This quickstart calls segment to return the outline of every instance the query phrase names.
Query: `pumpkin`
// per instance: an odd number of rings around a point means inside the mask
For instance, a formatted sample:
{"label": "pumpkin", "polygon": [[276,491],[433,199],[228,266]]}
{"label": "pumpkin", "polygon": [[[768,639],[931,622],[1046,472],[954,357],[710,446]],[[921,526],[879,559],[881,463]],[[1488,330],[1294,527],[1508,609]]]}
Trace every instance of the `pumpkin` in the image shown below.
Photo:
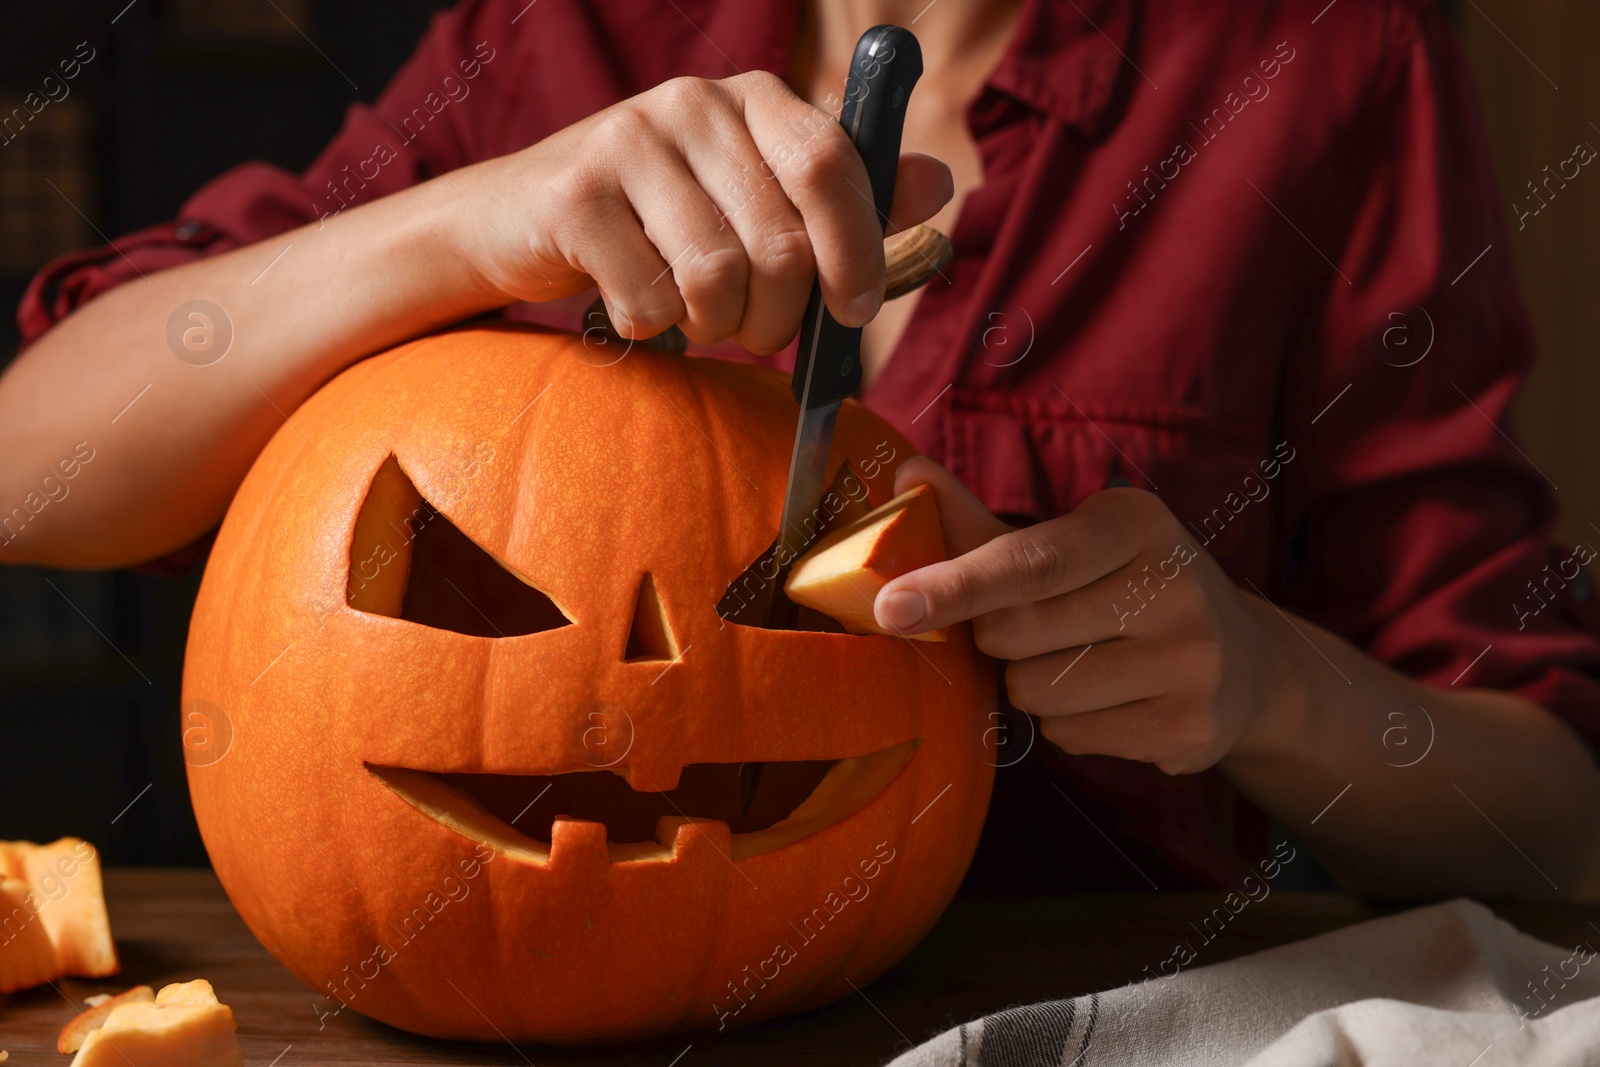
{"label": "pumpkin", "polygon": [[[243,1059],[237,1041],[231,1008],[219,1002],[210,983],[201,979],[165,986],[151,998],[148,987],[138,987],[106,1004],[105,1017],[91,1020],[81,1035],[81,1046],[69,1067],[243,1067]],[[57,1047],[69,1043],[69,1035],[64,1031]]]}
{"label": "pumpkin", "polygon": [[23,841],[0,841],[0,994],[27,988],[67,976],[95,978],[115,975],[120,968],[106,910],[98,853],[90,844],[78,838],[63,838],[46,846]]}
{"label": "pumpkin", "polygon": [[[726,1028],[832,1000],[884,972],[924,935],[958,887],[982,827],[994,770],[984,726],[997,694],[992,669],[961,626],[938,644],[850,634],[818,614],[783,632],[740,623],[741,575],[774,541],[797,412],[785,377],[765,368],[600,344],[559,332],[506,326],[465,329],[419,340],[351,367],[293,413],[249,471],[217,536],[192,619],[184,679],[185,719],[196,732],[188,779],[200,829],[219,878],[254,935],[337,1013],[348,1008],[418,1033],[449,1038],[585,1043],[702,1027]],[[854,400],[841,410],[818,530],[887,502],[909,443]],[[742,766],[764,765],[750,808],[741,807]]]}

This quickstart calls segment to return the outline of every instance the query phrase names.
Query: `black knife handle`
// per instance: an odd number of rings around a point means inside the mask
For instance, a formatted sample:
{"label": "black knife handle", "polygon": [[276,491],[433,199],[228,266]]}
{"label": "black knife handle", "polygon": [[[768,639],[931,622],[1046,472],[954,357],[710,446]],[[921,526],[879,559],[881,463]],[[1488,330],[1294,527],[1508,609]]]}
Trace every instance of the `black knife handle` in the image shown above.
{"label": "black knife handle", "polygon": [[[919,43],[910,31],[893,25],[878,25],[867,31],[858,42],[852,60],[839,121],[860,153],[869,177],[874,205],[882,230],[887,228],[898,165],[906,105],[923,68]],[[858,393],[861,383],[860,349],[861,329],[841,326],[826,309],[818,282],[814,284],[802,324],[792,383],[795,400],[811,409]]]}

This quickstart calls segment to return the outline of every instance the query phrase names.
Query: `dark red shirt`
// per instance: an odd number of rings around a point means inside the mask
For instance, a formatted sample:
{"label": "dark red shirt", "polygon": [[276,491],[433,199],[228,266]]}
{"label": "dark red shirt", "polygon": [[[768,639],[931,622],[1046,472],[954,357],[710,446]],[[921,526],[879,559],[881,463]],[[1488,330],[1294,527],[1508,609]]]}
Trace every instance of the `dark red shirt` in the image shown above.
{"label": "dark red shirt", "polygon": [[[1469,74],[1450,27],[1426,0],[1344,0],[1328,5],[1245,0],[1029,0],[1006,54],[967,113],[986,179],[965,203],[953,235],[956,259],[924,294],[892,359],[863,399],[964,480],[995,512],[1031,520],[1060,515],[1100,488],[1125,481],[1157,491],[1234,578],[1429,683],[1513,689],[1555,711],[1591,742],[1600,740],[1600,647],[1583,546],[1552,546],[1553,487],[1512,441],[1507,414],[1533,353]],[[19,315],[29,341],[84,301],[132,276],[247,244],[470,163],[520,149],[587,115],[678,74],[718,78],[757,68],[786,73],[800,15],[796,0],[538,0],[470,0],[442,16],[375,106],[353,106],[341,134],[301,177],[258,163],[235,168],[194,195],[176,221],[50,265],[30,288]],[[1261,850],[1266,821],[1215,772],[1172,779],[1145,765],[1041,752],[1003,773],[974,878],[1035,887],[1117,882],[1228,882]],[[511,308],[512,316],[578,324],[573,308]]]}

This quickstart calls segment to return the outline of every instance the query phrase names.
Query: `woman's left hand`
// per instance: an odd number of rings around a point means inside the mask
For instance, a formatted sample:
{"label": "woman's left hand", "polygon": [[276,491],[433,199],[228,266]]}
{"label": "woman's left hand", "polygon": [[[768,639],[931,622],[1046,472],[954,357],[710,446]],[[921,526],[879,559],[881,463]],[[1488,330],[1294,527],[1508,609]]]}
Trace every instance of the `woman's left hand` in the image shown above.
{"label": "woman's left hand", "polygon": [[1043,735],[1068,753],[1108,755],[1151,763],[1170,774],[1204,771],[1228,755],[1265,744],[1301,702],[1277,639],[1288,624],[1270,604],[1236,587],[1156,495],[1142,490],[1118,487],[1093,494],[1068,515],[1019,530],[999,521],[950,472],[921,457],[905,462],[896,474],[897,494],[924,482],[934,488],[952,559],[893,579],[878,594],[874,607],[879,624],[907,634],[972,620],[977,647],[1006,663],[1008,697],[1017,708],[1041,718]]}

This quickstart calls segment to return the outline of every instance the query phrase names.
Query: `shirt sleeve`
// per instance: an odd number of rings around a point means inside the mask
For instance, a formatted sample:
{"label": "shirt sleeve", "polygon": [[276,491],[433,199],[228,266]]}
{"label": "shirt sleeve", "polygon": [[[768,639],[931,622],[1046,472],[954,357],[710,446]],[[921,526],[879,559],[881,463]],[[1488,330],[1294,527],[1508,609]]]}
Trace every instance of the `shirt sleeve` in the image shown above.
{"label": "shirt sleeve", "polygon": [[88,300],[134,278],[255,243],[407,187],[484,157],[487,150],[482,130],[489,129],[513,88],[514,62],[489,42],[504,39],[503,18],[495,0],[469,0],[436,16],[418,48],[373,105],[357,104],[348,109],[341,131],[301,176],[258,161],[236,166],[204,186],[183,205],[176,220],[140,230],[100,248],[68,254],[49,264],[32,280],[17,311],[24,348]]}
{"label": "shirt sleeve", "polygon": [[1558,714],[1592,745],[1600,744],[1600,616],[1585,564],[1595,555],[1587,540],[1554,546],[1556,487],[1523,451],[1511,426],[1509,410],[1532,364],[1533,333],[1518,294],[1510,247],[1470,73],[1450,27],[1431,3],[1395,4],[1386,69],[1350,135],[1378,145],[1360,175],[1358,206],[1314,343],[1291,358],[1284,380],[1282,420],[1285,440],[1304,456],[1286,466],[1281,533],[1289,546],[1278,601],[1355,642],[1398,670],[1436,685],[1492,687],[1517,692]]}

